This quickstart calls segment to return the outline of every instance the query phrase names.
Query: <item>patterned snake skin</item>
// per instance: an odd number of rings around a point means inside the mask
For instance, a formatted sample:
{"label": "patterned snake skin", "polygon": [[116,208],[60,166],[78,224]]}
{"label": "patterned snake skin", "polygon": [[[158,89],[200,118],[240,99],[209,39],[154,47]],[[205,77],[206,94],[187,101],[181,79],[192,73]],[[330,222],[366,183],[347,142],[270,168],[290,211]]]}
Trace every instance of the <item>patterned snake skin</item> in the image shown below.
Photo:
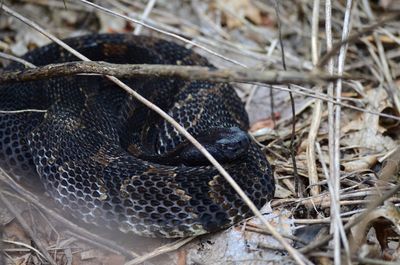
{"label": "patterned snake skin", "polygon": [[[29,112],[0,114],[0,167],[18,177],[38,175],[46,190],[63,209],[79,219],[95,225],[151,237],[179,237],[203,234],[229,226],[252,215],[250,210],[225,180],[171,125],[103,77],[92,75],[79,75],[22,83],[4,84],[0,86],[0,110],[41,109],[47,112]],[[247,135],[248,119],[242,104],[231,86],[227,84],[152,77],[127,79],[123,81],[171,115],[213,153],[259,209],[274,195],[274,183],[270,166],[259,148]],[[92,60],[117,63],[201,65],[212,67],[204,58],[189,50],[171,42],[150,37],[142,37],[119,34],[103,34],[66,39],[67,43]],[[23,58],[37,66],[78,60],[54,43],[27,53]],[[17,63],[9,65],[6,70],[22,68]]]}

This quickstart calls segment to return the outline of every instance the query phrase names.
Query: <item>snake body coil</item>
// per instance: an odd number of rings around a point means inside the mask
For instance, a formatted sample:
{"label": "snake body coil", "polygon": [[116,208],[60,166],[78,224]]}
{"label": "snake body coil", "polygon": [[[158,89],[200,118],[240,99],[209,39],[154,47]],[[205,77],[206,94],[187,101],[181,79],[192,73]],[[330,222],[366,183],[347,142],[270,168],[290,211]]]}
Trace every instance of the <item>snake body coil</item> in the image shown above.
{"label": "snake body coil", "polygon": [[[146,236],[159,237],[180,237],[205,233],[226,227],[251,215],[251,211],[216,169],[199,156],[196,151],[171,125],[103,77],[92,75],[79,75],[36,81],[0,85],[0,110],[7,111],[30,109],[41,109],[47,112],[28,112],[0,114],[0,167],[17,176],[38,175],[46,190],[64,209],[85,222]],[[242,104],[233,89],[227,84],[198,81],[185,81],[178,78],[161,78],[128,78],[124,82],[172,116],[216,155],[226,169],[257,206],[262,207],[274,194],[274,184],[271,169],[262,152],[247,136],[248,118]],[[92,60],[117,63],[201,65],[213,67],[204,58],[174,43],[150,37],[141,37],[118,34],[102,34],[67,39],[65,42]],[[23,58],[37,66],[78,60],[73,56],[54,43],[27,53]],[[6,70],[21,69],[20,65],[12,64]]]}

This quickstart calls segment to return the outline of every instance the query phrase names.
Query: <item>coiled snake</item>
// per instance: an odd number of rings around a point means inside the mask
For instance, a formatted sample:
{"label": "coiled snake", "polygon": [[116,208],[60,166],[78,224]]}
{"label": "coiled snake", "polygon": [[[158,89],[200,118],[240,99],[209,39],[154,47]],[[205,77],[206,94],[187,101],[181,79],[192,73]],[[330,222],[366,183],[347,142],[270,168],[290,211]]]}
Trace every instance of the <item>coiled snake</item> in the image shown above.
{"label": "coiled snake", "polygon": [[[96,225],[152,237],[179,237],[201,234],[226,227],[251,215],[250,210],[225,180],[175,129],[156,114],[101,76],[89,75],[78,75],[70,77],[61,77],[44,80],[0,85],[0,110],[7,111],[30,109],[47,110],[46,113],[30,112],[0,114],[0,167],[17,176],[38,175],[46,190],[63,208],[77,218]],[[217,158],[255,204],[259,208],[272,198],[274,191],[274,183],[270,166],[259,148],[247,135],[248,119],[243,106],[234,90],[229,84],[198,81],[185,81],[178,78],[152,78],[128,78],[124,82],[167,112],[188,130]],[[68,44],[92,60],[116,63],[199,65],[212,67],[203,57],[181,46],[161,39],[118,34],[100,34],[67,39]],[[27,53],[23,58],[37,66],[78,60],[73,56],[54,43]],[[21,69],[21,65],[10,64],[6,69]]]}

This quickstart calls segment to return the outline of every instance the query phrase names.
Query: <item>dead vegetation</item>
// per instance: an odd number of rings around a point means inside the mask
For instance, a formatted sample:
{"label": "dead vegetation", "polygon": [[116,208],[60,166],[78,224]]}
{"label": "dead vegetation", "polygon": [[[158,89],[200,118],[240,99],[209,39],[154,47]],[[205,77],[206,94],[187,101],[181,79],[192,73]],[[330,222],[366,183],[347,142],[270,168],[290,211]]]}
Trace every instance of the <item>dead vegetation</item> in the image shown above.
{"label": "dead vegetation", "polygon": [[[400,260],[400,229],[398,169],[400,161],[399,140],[400,86],[400,26],[398,1],[331,1],[292,1],[279,1],[278,13],[275,1],[243,0],[181,0],[131,1],[121,0],[97,1],[103,10],[86,1],[24,0],[20,1],[4,1],[0,18],[0,52],[18,56],[33,48],[49,42],[48,38],[31,27],[33,21],[58,38],[80,35],[91,32],[133,32],[139,34],[155,35],[184,44],[205,56],[219,68],[234,71],[251,71],[255,73],[278,72],[286,68],[290,72],[314,74],[317,68],[324,74],[349,76],[353,79],[334,79],[331,83],[306,79],[296,84],[285,82],[279,84],[261,83],[259,79],[237,80],[236,86],[247,107],[251,119],[253,135],[263,147],[267,156],[274,167],[277,190],[275,199],[261,211],[265,218],[254,218],[221,233],[176,241],[143,239],[106,231],[97,231],[89,226],[72,222],[42,201],[48,200],[45,195],[32,193],[3,174],[0,178],[0,225],[3,229],[3,262],[7,264],[234,264],[285,264],[292,262],[302,264],[397,264]],[[273,232],[279,232],[289,246],[285,248],[266,231],[264,219],[273,227]],[[295,128],[292,134],[293,118],[288,92],[292,90],[295,106]],[[18,15],[29,18],[27,25],[16,19]],[[295,153],[296,162],[295,167],[291,158],[291,150]]]}

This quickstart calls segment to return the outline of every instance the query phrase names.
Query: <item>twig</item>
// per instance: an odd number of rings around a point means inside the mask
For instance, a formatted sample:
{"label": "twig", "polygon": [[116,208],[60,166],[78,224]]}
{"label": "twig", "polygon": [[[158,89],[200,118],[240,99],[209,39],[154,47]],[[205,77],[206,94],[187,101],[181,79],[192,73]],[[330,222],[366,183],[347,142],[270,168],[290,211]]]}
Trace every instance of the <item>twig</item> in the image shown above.
{"label": "twig", "polygon": [[35,68],[35,65],[21,58],[14,56],[13,55],[2,52],[0,52],[0,58],[3,58],[12,61],[17,62],[22,64],[28,68]]}
{"label": "twig", "polygon": [[[308,143],[306,152],[307,156],[307,164],[309,176],[310,194],[314,196],[320,194],[320,187],[315,183],[318,183],[318,175],[316,162],[315,147],[315,143],[321,120],[322,114],[322,100],[316,100],[313,107],[313,111],[311,124],[308,137]],[[318,0],[314,0],[312,22],[311,50],[312,56],[312,60],[314,65],[318,62],[318,33],[320,1]],[[317,85],[314,89],[321,91],[321,87]]]}
{"label": "twig", "polygon": [[47,110],[31,109],[23,109],[21,110],[11,110],[7,111],[3,110],[0,110],[0,114],[15,114],[31,112],[44,113],[48,112],[47,111]]}
{"label": "twig", "polygon": [[[148,0],[148,2],[145,9],[144,10],[142,15],[140,19],[140,22],[144,23],[144,20],[148,17],[156,2],[156,0]],[[135,34],[133,35],[139,35],[141,33],[143,25],[138,24],[135,29],[133,33]]]}
{"label": "twig", "polygon": [[340,78],[345,79],[350,79],[350,77],[334,76],[321,73],[290,71],[260,71],[248,69],[241,70],[225,69],[220,69],[198,66],[189,66],[146,64],[116,64],[104,62],[86,61],[79,62],[68,62],[48,65],[26,70],[0,71],[0,83],[20,81],[30,81],[60,76],[69,76],[79,74],[93,74],[110,75],[121,78],[146,77],[178,77],[187,80],[202,80],[218,82],[241,82],[245,83],[252,82],[259,82],[271,84],[285,84],[289,83],[298,84],[317,84],[329,81],[334,81]]}
{"label": "twig", "polygon": [[[339,214],[337,214],[337,208],[334,207],[335,195],[334,188],[335,184],[334,175],[334,166],[336,162],[335,157],[335,139],[334,116],[334,106],[332,103],[328,103],[328,123],[329,129],[328,134],[329,144],[328,142],[329,154],[329,170],[328,189],[332,199],[331,200],[331,215],[332,219],[331,226],[331,235],[334,235],[334,251],[335,255],[334,258],[335,262],[338,258],[337,249],[339,243],[338,238],[338,233],[337,226],[334,225]],[[332,27],[331,23],[332,15],[332,10],[331,1],[327,0],[325,6],[325,17],[326,15],[325,23],[326,41],[328,53],[332,50]],[[329,57],[328,64],[328,73],[333,73],[333,69],[334,69],[332,57]],[[333,98],[333,84],[329,84],[327,90],[329,96]],[[340,245],[339,247],[339,256],[340,254]]]}
{"label": "twig", "polygon": [[[340,214],[340,142],[341,110],[341,106],[336,105],[335,108],[334,145],[335,164],[329,166],[333,166],[332,184],[333,192],[332,209],[334,209],[335,218],[333,218],[334,232],[334,257],[335,264],[339,265],[341,262],[341,247],[340,240],[342,243],[344,248],[346,261],[349,265],[351,263],[350,258],[350,248],[343,226]],[[347,39],[350,31],[351,20],[352,0],[347,0],[346,5],[345,15],[343,23],[342,40]],[[343,73],[348,44],[346,44],[340,47],[337,70],[339,74]],[[342,80],[340,79],[336,81],[336,92],[337,100],[339,103],[342,91]]]}
{"label": "twig", "polygon": [[[103,62],[68,62],[59,64],[52,64],[22,71],[7,71],[1,72],[0,79],[0,83],[19,81],[29,81],[59,76],[65,76],[77,74],[98,74],[111,75],[119,77],[155,76],[175,76],[183,79],[192,80],[205,80],[217,82],[241,82],[255,84],[262,87],[272,87],[258,82],[281,84],[292,83],[290,84],[303,83],[317,84],[321,82],[337,80],[339,78],[346,79],[351,78],[344,76],[340,77],[321,73],[317,74],[313,72],[307,73],[303,73],[288,71],[273,71],[263,72],[252,70],[210,69],[206,67],[192,66],[162,65],[143,65],[121,64],[114,64]],[[304,88],[299,88],[307,92],[292,89],[293,93],[315,98],[358,111],[396,120],[400,120],[400,117],[365,109],[341,102],[339,103],[323,94]],[[278,89],[284,91],[290,91],[286,88],[273,86],[272,89]],[[35,110],[41,112],[45,110]],[[259,80],[255,83],[254,80]],[[352,79],[357,78],[353,76]]]}
{"label": "twig", "polygon": [[[289,94],[291,106],[292,114],[292,129],[290,145],[290,153],[293,166],[293,172],[295,183],[295,188],[297,193],[299,197],[303,197],[303,186],[300,181],[299,176],[297,171],[296,156],[295,145],[294,147],[295,142],[296,120],[296,113],[294,100],[293,95],[291,91],[292,90],[290,84],[288,84]],[[281,27],[280,16],[279,5],[278,0],[275,0],[274,3],[277,20],[278,28],[279,40],[281,51],[282,66],[285,71],[287,70],[286,63],[285,51],[282,38],[282,31]]]}

